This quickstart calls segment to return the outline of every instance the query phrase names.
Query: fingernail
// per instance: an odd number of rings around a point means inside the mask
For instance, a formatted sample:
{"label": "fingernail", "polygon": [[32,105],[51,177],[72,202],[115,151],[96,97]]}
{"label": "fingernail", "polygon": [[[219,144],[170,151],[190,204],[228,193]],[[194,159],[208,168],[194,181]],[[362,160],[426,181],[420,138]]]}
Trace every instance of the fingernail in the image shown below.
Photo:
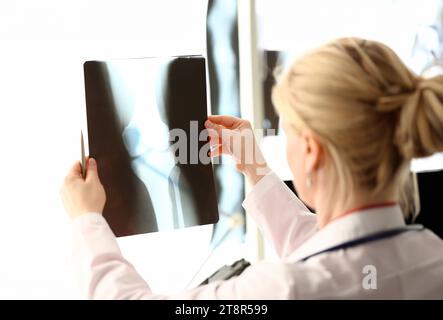
{"label": "fingernail", "polygon": [[96,165],[96,162],[94,158],[89,158],[88,165]]}
{"label": "fingernail", "polygon": [[210,127],[214,127],[214,125],[211,121],[207,120],[205,124],[206,126]]}

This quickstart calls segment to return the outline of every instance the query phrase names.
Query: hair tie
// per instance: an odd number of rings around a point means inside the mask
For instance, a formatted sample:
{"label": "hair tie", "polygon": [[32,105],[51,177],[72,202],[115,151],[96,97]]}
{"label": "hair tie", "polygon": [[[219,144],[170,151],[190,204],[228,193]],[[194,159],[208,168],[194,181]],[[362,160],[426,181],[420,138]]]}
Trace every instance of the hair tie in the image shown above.
{"label": "hair tie", "polygon": [[418,90],[416,88],[415,90],[401,93],[393,95],[389,95],[381,97],[377,100],[376,109],[376,111],[384,113],[392,112],[395,111],[405,105],[408,100],[416,94],[417,94]]}
{"label": "hair tie", "polygon": [[376,105],[376,111],[386,113],[395,111],[404,106],[407,102],[410,99],[418,94],[420,94],[423,89],[427,88],[427,80],[421,77],[416,77],[413,81],[413,87],[407,90],[398,85],[394,85],[389,87],[385,90],[386,95],[379,98]]}
{"label": "hair tie", "polygon": [[433,77],[431,78],[420,78],[418,85],[418,88],[420,91],[429,90],[427,89],[432,90],[441,93],[443,92],[443,88],[442,85],[441,80],[437,79],[440,77]]}

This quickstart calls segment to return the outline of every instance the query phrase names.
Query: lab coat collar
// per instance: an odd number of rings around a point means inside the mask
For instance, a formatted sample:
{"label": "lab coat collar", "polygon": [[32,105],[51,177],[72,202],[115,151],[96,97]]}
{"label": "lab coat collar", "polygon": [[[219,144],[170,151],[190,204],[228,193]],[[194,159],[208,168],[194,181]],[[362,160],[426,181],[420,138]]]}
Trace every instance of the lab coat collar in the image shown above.
{"label": "lab coat collar", "polygon": [[374,208],[356,211],[346,216],[334,220],[318,231],[293,253],[288,260],[293,261],[299,261],[314,254],[335,246],[379,232],[400,227],[405,226],[404,218],[401,209],[397,204],[391,206]]}

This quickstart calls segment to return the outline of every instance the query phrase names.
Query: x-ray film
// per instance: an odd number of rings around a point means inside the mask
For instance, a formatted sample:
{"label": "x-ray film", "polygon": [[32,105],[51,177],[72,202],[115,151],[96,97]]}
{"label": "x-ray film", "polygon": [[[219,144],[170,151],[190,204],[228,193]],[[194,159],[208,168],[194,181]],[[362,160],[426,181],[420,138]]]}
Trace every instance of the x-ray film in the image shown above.
{"label": "x-ray film", "polygon": [[218,222],[218,211],[212,167],[208,154],[209,148],[208,138],[203,126],[207,116],[205,59],[200,56],[183,57],[130,59],[107,61],[89,61],[84,64],[85,88],[87,112],[89,154],[97,160],[100,178],[106,191],[107,199],[103,214],[116,236],[124,236],[175,229],[204,224],[212,224]]}

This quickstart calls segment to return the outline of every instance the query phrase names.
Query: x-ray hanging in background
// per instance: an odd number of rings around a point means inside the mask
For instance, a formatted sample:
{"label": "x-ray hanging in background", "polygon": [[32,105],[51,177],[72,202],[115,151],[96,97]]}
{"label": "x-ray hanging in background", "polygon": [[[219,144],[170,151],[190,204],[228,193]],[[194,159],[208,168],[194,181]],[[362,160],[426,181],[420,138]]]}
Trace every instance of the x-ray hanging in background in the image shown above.
{"label": "x-ray hanging in background", "polygon": [[[207,29],[207,54],[212,114],[219,114],[240,117],[239,84],[239,64],[238,41],[237,12],[237,0],[208,0]],[[244,186],[243,177],[236,170],[234,165],[226,161],[221,161],[220,165],[215,165],[215,175],[219,206],[220,220],[214,229],[213,244],[219,243],[226,237],[235,241],[243,241],[245,229],[243,225],[232,227],[232,219],[239,221],[244,221],[244,212],[241,205],[244,197]]]}

